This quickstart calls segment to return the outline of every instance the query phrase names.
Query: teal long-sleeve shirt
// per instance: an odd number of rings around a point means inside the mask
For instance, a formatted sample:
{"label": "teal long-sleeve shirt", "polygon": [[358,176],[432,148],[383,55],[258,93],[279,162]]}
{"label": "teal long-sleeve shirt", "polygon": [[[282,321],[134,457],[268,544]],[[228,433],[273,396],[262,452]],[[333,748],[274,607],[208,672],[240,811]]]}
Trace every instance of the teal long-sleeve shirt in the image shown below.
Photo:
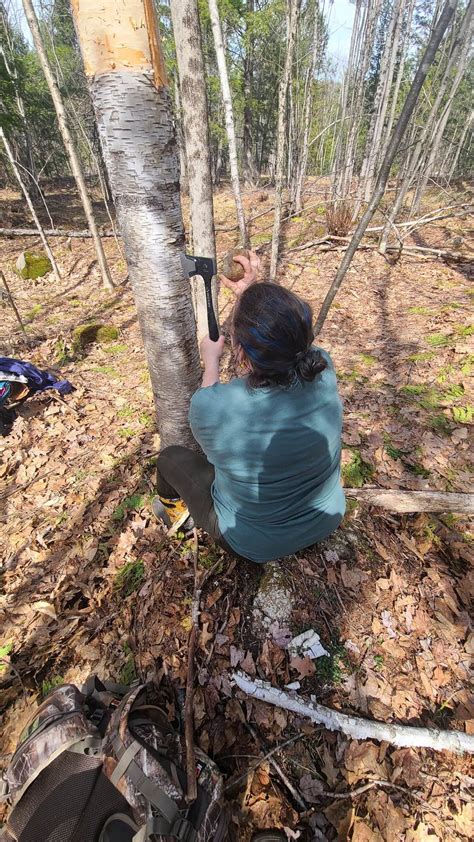
{"label": "teal long-sleeve shirt", "polygon": [[237,553],[253,561],[262,562],[288,555],[325,538],[337,528],[345,512],[345,501],[340,479],[342,411],[333,364],[328,354],[320,349],[328,364],[327,368],[310,383],[297,382],[288,388],[249,388],[247,378],[237,378],[227,383],[201,388],[192,396],[189,418],[193,434],[215,470],[212,494],[220,530],[226,541]]}

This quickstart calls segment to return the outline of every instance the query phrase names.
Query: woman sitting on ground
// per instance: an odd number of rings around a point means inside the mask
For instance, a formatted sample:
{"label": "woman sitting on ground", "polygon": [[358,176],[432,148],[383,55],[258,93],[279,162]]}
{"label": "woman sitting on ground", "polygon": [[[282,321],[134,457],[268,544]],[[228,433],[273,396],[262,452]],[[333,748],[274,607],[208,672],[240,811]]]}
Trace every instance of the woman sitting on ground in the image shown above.
{"label": "woman sitting on ground", "polygon": [[224,336],[214,343],[208,336],[200,344],[204,369],[202,386],[192,397],[189,416],[192,432],[205,455],[180,446],[167,447],[159,456],[157,466],[158,497],[154,502],[154,512],[160,517],[165,512],[178,514],[187,508],[196,526],[202,528],[229,550],[255,562],[264,562],[288,555],[326,538],[339,526],[345,511],[345,501],[340,479],[342,408],[333,365],[329,354],[313,345],[314,337],[311,306],[283,287],[272,283],[256,283],[257,258],[252,253],[250,261],[243,256],[236,257],[245,270],[244,279],[235,283],[222,276],[222,282],[236,293],[237,299],[232,316],[231,337],[233,353],[243,375],[223,384],[219,383],[219,360],[224,350]]}

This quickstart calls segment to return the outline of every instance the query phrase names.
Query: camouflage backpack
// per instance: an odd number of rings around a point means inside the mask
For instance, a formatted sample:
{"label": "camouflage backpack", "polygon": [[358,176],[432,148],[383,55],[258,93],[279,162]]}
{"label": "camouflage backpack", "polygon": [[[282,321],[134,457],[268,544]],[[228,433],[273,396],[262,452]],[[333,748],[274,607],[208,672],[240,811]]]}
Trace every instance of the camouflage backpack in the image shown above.
{"label": "camouflage backpack", "polygon": [[[186,774],[182,766],[183,750],[178,731],[171,722],[174,700],[171,685],[147,684],[129,688],[99,681],[93,677],[82,690],[70,684],[55,688],[36,709],[23,732],[4,778],[3,794],[12,804],[7,824],[0,834],[1,842],[101,842],[106,839],[163,842],[223,842],[227,837],[227,815],[221,804],[223,784],[219,770],[209,758],[196,747],[197,799],[191,804],[186,803]],[[127,836],[112,836],[105,833],[106,825],[110,828],[116,815],[129,828]]]}

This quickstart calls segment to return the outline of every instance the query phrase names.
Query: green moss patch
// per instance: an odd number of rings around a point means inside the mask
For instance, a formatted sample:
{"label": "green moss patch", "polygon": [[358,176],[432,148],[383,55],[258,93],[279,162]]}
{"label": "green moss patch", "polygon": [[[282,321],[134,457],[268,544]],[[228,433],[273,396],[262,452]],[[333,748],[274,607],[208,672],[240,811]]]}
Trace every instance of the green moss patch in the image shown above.
{"label": "green moss patch", "polygon": [[82,349],[93,343],[104,344],[113,342],[119,338],[119,331],[114,325],[106,325],[99,323],[88,323],[75,328],[73,332],[73,345],[76,351]]}
{"label": "green moss patch", "polygon": [[145,576],[145,569],[143,561],[138,560],[133,562],[128,562],[119,569],[114,581],[114,589],[126,597],[130,595],[138,590]]}
{"label": "green moss patch", "polygon": [[359,488],[372,479],[374,474],[374,467],[362,459],[360,452],[356,449],[351,449],[351,461],[342,466],[342,475],[345,487]]}
{"label": "green moss patch", "polygon": [[20,277],[26,280],[42,277],[52,271],[52,265],[47,255],[41,252],[23,251],[16,262],[16,268]]}
{"label": "green moss patch", "polygon": [[448,335],[438,333],[434,333],[429,335],[426,339],[428,344],[434,347],[444,347],[448,345],[453,343],[453,337]]}

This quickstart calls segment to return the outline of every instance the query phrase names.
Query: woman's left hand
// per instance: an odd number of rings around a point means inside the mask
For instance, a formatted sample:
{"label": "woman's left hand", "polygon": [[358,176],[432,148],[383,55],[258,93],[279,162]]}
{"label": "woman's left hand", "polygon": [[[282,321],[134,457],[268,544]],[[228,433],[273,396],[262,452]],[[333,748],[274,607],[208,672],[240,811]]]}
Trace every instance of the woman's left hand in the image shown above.
{"label": "woman's left hand", "polygon": [[208,335],[202,339],[200,346],[200,351],[204,367],[210,365],[217,364],[224,351],[225,340],[223,335],[219,336],[218,341],[212,341]]}

